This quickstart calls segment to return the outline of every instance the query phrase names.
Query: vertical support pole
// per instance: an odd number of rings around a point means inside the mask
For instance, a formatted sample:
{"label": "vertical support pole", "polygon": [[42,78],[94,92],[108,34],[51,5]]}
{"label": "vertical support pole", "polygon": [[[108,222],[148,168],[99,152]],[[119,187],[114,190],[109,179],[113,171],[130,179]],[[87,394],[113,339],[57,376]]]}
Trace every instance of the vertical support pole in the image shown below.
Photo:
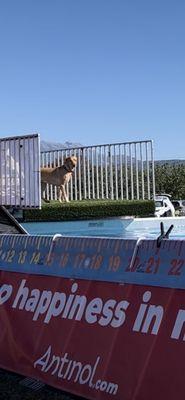
{"label": "vertical support pole", "polygon": [[115,178],[115,197],[117,201],[118,199],[118,175],[117,160],[118,162],[117,158],[116,147],[114,144],[114,162]]}
{"label": "vertical support pole", "polygon": [[82,198],[81,185],[81,149],[78,149],[78,174],[79,190],[79,199],[81,202]]}
{"label": "vertical support pole", "polygon": [[110,184],[111,196],[111,200],[115,199],[114,198],[114,194],[113,181],[113,172],[112,157],[112,147],[113,146],[109,145],[109,152],[110,168]]}
{"label": "vertical support pole", "polygon": [[96,174],[96,198],[99,199],[99,163],[98,159],[99,153],[99,149],[96,145],[95,150],[95,158]]}
{"label": "vertical support pole", "polygon": [[[105,195],[107,200],[109,197],[108,179],[108,172],[107,157],[109,157],[109,154],[107,152],[107,148],[108,147],[104,146],[104,155],[105,171]],[[108,150],[109,152],[109,147]]]}
{"label": "vertical support pole", "polygon": [[100,168],[101,184],[101,198],[104,199],[104,189],[103,174],[103,169],[104,163],[102,159],[102,152],[103,148],[104,147],[100,146]]}
{"label": "vertical support pole", "polygon": [[135,162],[136,178],[136,197],[138,201],[139,199],[139,186],[138,171],[138,164],[137,149],[137,145],[135,142]]}
{"label": "vertical support pole", "polygon": [[[87,183],[88,195],[88,199],[91,199],[91,192],[90,177],[90,158],[89,153],[90,149],[88,147],[87,150]],[[92,172],[92,169],[91,170]]]}
{"label": "vertical support pole", "polygon": [[144,177],[143,164],[143,160],[142,147],[142,143],[140,143],[140,151],[141,167],[141,179],[142,195],[142,196],[143,201],[145,196],[144,185]]}
{"label": "vertical support pole", "polygon": [[146,141],[145,145],[146,151],[146,160],[147,176],[147,187],[148,199],[150,199],[150,180],[149,167],[148,152],[148,144]]}
{"label": "vertical support pole", "polygon": [[129,150],[130,166],[130,174],[131,190],[131,200],[135,199],[134,198],[133,182],[133,167],[132,152],[132,145],[130,142],[129,146]]}
{"label": "vertical support pole", "polygon": [[83,198],[86,199],[87,199],[86,183],[86,148],[82,148],[82,152],[83,168]]}
{"label": "vertical support pole", "polygon": [[151,142],[151,153],[152,169],[152,176],[153,192],[153,200],[155,197],[155,176],[154,161],[154,152],[153,143],[153,139]]}
{"label": "vertical support pole", "polygon": [[120,192],[121,200],[123,200],[123,169],[122,156],[121,145],[119,145],[119,160],[120,176]]}
{"label": "vertical support pole", "polygon": [[125,170],[125,186],[126,196],[126,200],[130,199],[129,198],[128,191],[128,177],[127,162],[127,146],[128,145],[124,144],[124,154]]}
{"label": "vertical support pole", "polygon": [[[77,168],[75,168],[74,173],[74,192],[75,200],[79,199],[78,198],[77,191],[77,171],[79,160],[78,160],[77,164]],[[77,157],[77,151],[75,148],[74,152],[74,156]]]}
{"label": "vertical support pole", "polygon": [[92,172],[92,198],[95,199],[95,194],[94,179],[94,148],[92,148],[91,151],[91,156]]}

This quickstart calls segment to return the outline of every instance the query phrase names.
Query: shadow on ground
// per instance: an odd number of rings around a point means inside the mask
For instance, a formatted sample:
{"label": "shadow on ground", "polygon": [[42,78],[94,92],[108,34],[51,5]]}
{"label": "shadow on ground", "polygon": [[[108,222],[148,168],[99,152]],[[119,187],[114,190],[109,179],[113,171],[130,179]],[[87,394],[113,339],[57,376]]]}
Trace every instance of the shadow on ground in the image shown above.
{"label": "shadow on ground", "polygon": [[0,400],[80,400],[80,398],[76,396],[61,391],[51,387],[52,386],[45,385],[37,391],[31,389],[22,385],[24,378],[23,376],[0,369]]}

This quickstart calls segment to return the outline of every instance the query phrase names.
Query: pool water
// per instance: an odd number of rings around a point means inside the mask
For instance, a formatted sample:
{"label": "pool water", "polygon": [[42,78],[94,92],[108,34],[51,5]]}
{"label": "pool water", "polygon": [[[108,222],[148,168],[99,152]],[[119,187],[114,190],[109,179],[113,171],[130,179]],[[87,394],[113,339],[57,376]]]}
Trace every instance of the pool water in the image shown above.
{"label": "pool water", "polygon": [[85,236],[108,237],[137,238],[142,236],[148,238],[157,238],[160,234],[160,222],[163,221],[165,230],[166,232],[171,225],[175,225],[170,235],[170,238],[185,238],[185,217],[153,218],[115,218],[95,220],[78,221],[60,222],[46,222],[26,223],[22,223],[22,225],[30,235],[53,235],[57,233],[67,236]]}

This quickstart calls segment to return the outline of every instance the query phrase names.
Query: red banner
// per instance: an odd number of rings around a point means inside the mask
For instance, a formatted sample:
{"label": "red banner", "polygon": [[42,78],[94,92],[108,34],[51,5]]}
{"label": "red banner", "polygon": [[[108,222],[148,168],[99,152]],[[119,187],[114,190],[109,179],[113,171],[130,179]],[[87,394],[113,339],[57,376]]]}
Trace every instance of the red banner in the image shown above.
{"label": "red banner", "polygon": [[184,367],[185,315],[184,290],[155,287],[71,279],[46,276],[37,276],[18,273],[1,271],[0,300],[0,367],[39,379],[53,386],[90,399],[151,400],[157,399],[184,400],[185,376]]}

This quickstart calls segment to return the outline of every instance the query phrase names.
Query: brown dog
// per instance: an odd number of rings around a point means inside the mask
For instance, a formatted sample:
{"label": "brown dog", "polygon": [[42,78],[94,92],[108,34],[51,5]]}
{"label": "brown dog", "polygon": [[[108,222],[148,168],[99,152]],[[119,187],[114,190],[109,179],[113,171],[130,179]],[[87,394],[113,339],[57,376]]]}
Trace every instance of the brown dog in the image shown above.
{"label": "brown dog", "polygon": [[43,197],[43,193],[46,189],[46,185],[49,184],[56,185],[59,189],[59,200],[60,202],[64,201],[68,202],[69,200],[66,193],[65,186],[70,180],[72,175],[73,170],[76,166],[77,162],[77,157],[73,156],[66,158],[64,163],[63,165],[59,167],[49,168],[41,168],[41,185],[42,199]]}

